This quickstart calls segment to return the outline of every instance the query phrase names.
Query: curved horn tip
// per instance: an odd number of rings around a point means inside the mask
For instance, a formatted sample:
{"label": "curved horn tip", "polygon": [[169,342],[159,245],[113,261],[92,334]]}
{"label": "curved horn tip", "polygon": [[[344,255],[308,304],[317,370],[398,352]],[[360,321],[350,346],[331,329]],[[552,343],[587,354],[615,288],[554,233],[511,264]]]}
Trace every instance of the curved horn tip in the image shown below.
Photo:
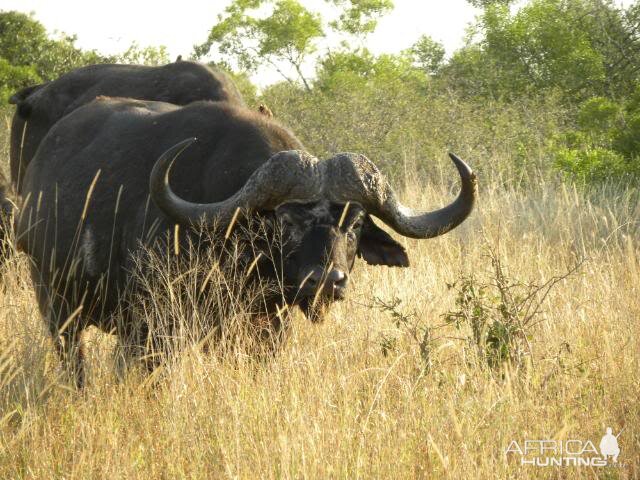
{"label": "curved horn tip", "polygon": [[456,166],[461,176],[470,178],[475,180],[476,176],[471,167],[459,157],[455,154],[450,152],[449,156]]}
{"label": "curved horn tip", "polygon": [[164,182],[168,183],[169,174],[174,162],[184,150],[197,141],[197,137],[190,137],[172,146],[162,154],[154,166],[150,179],[152,179],[157,169],[164,169]]}
{"label": "curved horn tip", "polygon": [[171,163],[186,149],[191,145],[197,141],[197,137],[190,137],[180,142],[169,149],[166,153],[171,152],[177,152],[171,161]]}

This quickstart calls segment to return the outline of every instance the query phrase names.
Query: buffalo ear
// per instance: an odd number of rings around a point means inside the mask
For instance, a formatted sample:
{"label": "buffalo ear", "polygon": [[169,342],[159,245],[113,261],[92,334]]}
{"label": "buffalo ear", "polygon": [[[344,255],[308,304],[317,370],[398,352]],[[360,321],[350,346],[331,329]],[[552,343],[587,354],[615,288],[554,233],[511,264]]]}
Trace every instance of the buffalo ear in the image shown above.
{"label": "buffalo ear", "polygon": [[22,101],[26,100],[26,98],[36,91],[45,86],[47,82],[43,83],[29,86],[23,88],[15,93],[10,97],[8,102],[11,104],[17,104]]}
{"label": "buffalo ear", "polygon": [[409,267],[409,259],[405,248],[384,231],[378,227],[367,214],[363,227],[358,248],[358,255],[364,259],[368,264],[375,265],[381,265],[403,267]]}
{"label": "buffalo ear", "polygon": [[22,101],[17,104],[17,110],[16,108],[17,115],[23,119],[23,120],[27,120],[30,116],[32,111],[32,105],[25,101]]}
{"label": "buffalo ear", "polygon": [[10,97],[8,103],[17,105],[17,111],[18,115],[24,119],[28,118],[32,110],[31,104],[27,102],[28,97],[33,93],[43,87],[46,83],[43,84],[33,85],[24,88],[15,93]]}

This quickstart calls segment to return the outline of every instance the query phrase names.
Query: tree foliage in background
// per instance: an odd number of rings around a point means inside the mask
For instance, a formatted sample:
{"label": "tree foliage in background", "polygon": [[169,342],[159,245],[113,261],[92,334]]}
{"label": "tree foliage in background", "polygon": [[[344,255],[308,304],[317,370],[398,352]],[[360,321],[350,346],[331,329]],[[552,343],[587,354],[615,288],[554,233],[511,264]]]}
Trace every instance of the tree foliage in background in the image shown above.
{"label": "tree foliage in background", "polygon": [[[263,92],[263,99],[297,125],[304,124],[302,138],[323,153],[345,148],[370,153],[389,169],[397,172],[399,159],[405,157],[408,145],[421,145],[424,153],[446,131],[451,145],[467,142],[471,150],[495,157],[497,150],[510,158],[511,165],[499,171],[525,172],[529,167],[548,172],[558,171],[564,176],[588,183],[639,175],[640,116],[634,102],[640,103],[637,72],[640,65],[638,42],[638,6],[622,9],[609,0],[532,0],[516,11],[509,1],[475,2],[484,11],[472,29],[465,46],[447,60],[442,45],[425,35],[402,53],[377,55],[362,47],[344,45],[317,58],[315,79],[306,83],[306,94],[293,84],[274,85]],[[436,110],[444,117],[431,121]],[[442,128],[443,122],[450,122],[451,127]]]}
{"label": "tree foliage in background", "polygon": [[[377,21],[393,8],[391,0],[325,0],[335,11],[330,19],[306,8],[299,0],[233,0],[212,28],[205,42],[193,48],[198,59],[216,52],[215,63],[233,76],[249,105],[264,101],[284,124],[296,125],[296,132],[311,151],[321,156],[341,150],[362,151],[400,179],[408,172],[430,171],[431,159],[450,149],[472,158],[487,159],[477,169],[510,178],[524,179],[533,171],[592,183],[614,178],[637,178],[640,174],[640,3],[622,9],[612,0],[531,0],[523,4],[505,0],[468,0],[482,12],[468,30],[466,44],[447,59],[443,45],[425,34],[399,54],[373,54],[362,41],[376,28]],[[75,47],[75,36],[48,36],[45,28],[31,17],[13,12],[0,13],[0,82],[3,96],[22,86],[53,78],[70,69],[89,63],[106,62],[160,64],[169,61],[165,47],[139,47],[136,43],[120,55],[105,56]],[[280,72],[284,80],[259,91],[250,79],[265,65]],[[328,34],[344,41],[327,43]]]}
{"label": "tree foliage in background", "polygon": [[[406,83],[408,87],[417,90],[425,86],[427,79],[424,71],[414,66],[411,58],[403,55],[382,54],[377,56],[365,48],[355,50],[346,50],[328,54],[319,61],[314,86],[325,91],[332,91],[345,86],[344,83],[351,83],[350,88],[358,88],[368,82],[376,82],[380,88],[384,88],[384,82],[391,84],[398,80]],[[343,84],[339,87],[336,83]]]}
{"label": "tree foliage in background", "polygon": [[[294,80],[281,68],[281,62],[285,62],[296,70],[299,79],[309,88],[307,80],[302,73],[302,64],[307,57],[316,51],[316,40],[324,35],[320,16],[307,10],[297,0],[278,0],[274,2],[267,2],[263,0],[234,0],[225,10],[225,14],[219,16],[219,22],[212,28],[206,41],[202,44],[194,47],[194,53],[197,58],[205,56],[215,44],[224,61],[234,62],[243,70],[254,71],[262,64],[267,64],[273,67],[290,83]],[[267,3],[272,3],[272,10],[269,16],[259,19],[254,10]]]}
{"label": "tree foliage in background", "polygon": [[138,63],[155,65],[167,63],[169,59],[165,47],[141,47],[134,43],[124,53],[117,55],[105,56],[94,50],[83,50],[75,45],[76,37],[60,33],[52,38],[48,35],[44,26],[30,15],[13,11],[0,12],[0,98],[5,99],[17,90],[23,87],[54,79],[71,70],[81,66],[99,63]]}
{"label": "tree foliage in background", "polygon": [[447,68],[448,80],[471,95],[514,98],[522,95],[543,94],[554,89],[560,90],[568,102],[579,102],[593,95],[619,96],[629,94],[636,86],[640,64],[640,39],[638,35],[639,18],[637,5],[627,10],[620,8],[611,0],[533,0],[514,13],[502,2],[489,2],[465,47],[454,54]]}
{"label": "tree foliage in background", "polygon": [[332,29],[337,32],[344,32],[354,35],[365,35],[371,33],[376,29],[378,19],[385,14],[392,10],[394,6],[392,0],[325,0],[329,3],[341,8],[342,12],[338,20],[331,21],[329,24]]}
{"label": "tree foliage in background", "polygon": [[[392,9],[394,4],[389,0],[326,0],[342,10],[338,19],[327,24],[320,14],[309,10],[296,0],[233,0],[211,30],[207,39],[203,44],[194,47],[194,54],[197,59],[207,55],[214,46],[225,61],[237,64],[240,68],[254,72],[262,65],[269,65],[277,71],[291,84],[295,80],[286,71],[288,67],[293,67],[297,77],[303,84],[307,91],[311,91],[310,82],[303,72],[303,64],[318,51],[319,40],[324,37],[327,28],[331,28],[336,33],[343,33],[355,36],[361,36],[370,33],[375,29],[378,17]],[[263,15],[264,8],[268,8],[268,14]]]}
{"label": "tree foliage in background", "polygon": [[11,12],[0,12],[0,78],[2,79],[0,95],[5,98],[11,93],[24,86],[52,79],[77,66],[105,61],[105,57],[94,51],[83,51],[75,46],[76,37],[62,34],[53,39],[48,36],[45,27],[28,15],[22,13],[10,11]]}
{"label": "tree foliage in background", "polygon": [[446,52],[444,47],[441,43],[434,40],[429,35],[422,35],[409,49],[404,52],[413,61],[414,65],[418,67],[428,74],[433,75],[437,74],[445,63],[445,56]]}
{"label": "tree foliage in background", "polygon": [[127,50],[117,55],[109,57],[109,61],[113,63],[132,64],[140,64],[154,66],[164,65],[170,62],[171,60],[165,46],[158,46],[160,47],[151,46],[141,47],[134,41]]}
{"label": "tree foliage in background", "polygon": [[633,177],[640,175],[640,87],[626,101],[616,102],[606,97],[593,97],[582,103],[577,114],[575,127],[556,137],[553,149],[555,165],[565,175],[584,183],[600,182],[610,178]]}
{"label": "tree foliage in background", "polygon": [[477,8],[485,8],[497,5],[508,6],[514,3],[514,0],[467,0],[468,3]]}

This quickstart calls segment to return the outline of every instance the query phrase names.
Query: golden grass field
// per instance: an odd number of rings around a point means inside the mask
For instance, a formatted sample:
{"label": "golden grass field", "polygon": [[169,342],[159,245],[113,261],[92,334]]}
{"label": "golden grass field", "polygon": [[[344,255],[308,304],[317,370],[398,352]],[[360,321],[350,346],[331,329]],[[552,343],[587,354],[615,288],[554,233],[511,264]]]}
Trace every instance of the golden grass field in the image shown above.
{"label": "golden grass field", "polygon": [[[90,354],[87,387],[82,393],[69,386],[38,313],[24,254],[14,258],[1,272],[0,306],[0,478],[145,478],[453,478],[640,478],[640,233],[638,192],[612,187],[587,195],[572,187],[542,182],[532,189],[511,189],[482,182],[478,209],[464,225],[448,235],[429,241],[405,241],[413,266],[405,270],[356,265],[348,301],[335,305],[323,324],[312,325],[295,312],[289,337],[275,356],[256,359],[240,348],[224,354],[192,348],[167,364],[151,381],[134,368],[121,380],[114,373],[113,338],[93,330],[85,339]],[[555,284],[541,302],[539,315],[522,328],[518,343],[522,355],[510,365],[490,367],[470,342],[470,325],[445,325],[445,313],[461,309],[455,304],[457,290],[446,286],[473,273],[478,285],[486,285],[486,302],[498,302],[491,250],[510,282],[541,283],[564,274],[583,258],[580,269]],[[607,426],[620,433],[619,467],[537,467],[520,465],[520,458],[504,452],[514,439],[590,440],[597,446]],[[425,189],[409,188],[403,197],[408,203],[432,208],[446,203],[457,187],[432,185]],[[388,304],[400,300],[392,310],[383,310],[376,298]]]}

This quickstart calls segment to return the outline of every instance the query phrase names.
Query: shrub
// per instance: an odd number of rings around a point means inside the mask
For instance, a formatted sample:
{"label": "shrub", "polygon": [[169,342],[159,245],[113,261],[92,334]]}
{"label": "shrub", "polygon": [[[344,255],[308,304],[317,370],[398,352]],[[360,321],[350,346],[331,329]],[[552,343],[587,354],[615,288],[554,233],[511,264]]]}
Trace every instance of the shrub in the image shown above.
{"label": "shrub", "polygon": [[634,178],[640,171],[638,160],[640,156],[640,113],[632,99],[624,105],[602,97],[592,97],[581,104],[576,116],[577,128],[566,132],[556,137],[552,150],[555,168],[566,176],[582,183],[591,183],[614,179]]}
{"label": "shrub", "polygon": [[538,322],[538,317],[542,311],[542,306],[553,287],[570,276],[579,269],[583,262],[581,261],[564,273],[539,283],[522,281],[510,277],[503,266],[497,250],[493,247],[487,247],[487,255],[492,267],[488,277],[483,280],[474,275],[464,275],[455,282],[447,286],[456,292],[455,308],[443,315],[446,322],[467,333],[466,340],[467,344],[481,364],[485,364],[494,370],[506,364],[517,366],[523,364],[525,358],[531,358],[533,353],[530,341],[532,329]]}
{"label": "shrub", "polygon": [[577,122],[581,129],[593,134],[610,132],[619,118],[621,110],[620,105],[604,97],[594,97],[585,101],[579,111],[577,117]]}
{"label": "shrub", "polygon": [[613,145],[616,150],[630,159],[635,159],[635,163],[637,164],[640,153],[640,109],[626,119],[624,128],[620,129],[616,134],[613,140]]}
{"label": "shrub", "polygon": [[629,162],[618,152],[604,148],[596,147],[583,149],[561,148],[555,152],[555,165],[557,169],[568,177],[583,183],[591,183],[633,175],[639,174],[636,162]]}

